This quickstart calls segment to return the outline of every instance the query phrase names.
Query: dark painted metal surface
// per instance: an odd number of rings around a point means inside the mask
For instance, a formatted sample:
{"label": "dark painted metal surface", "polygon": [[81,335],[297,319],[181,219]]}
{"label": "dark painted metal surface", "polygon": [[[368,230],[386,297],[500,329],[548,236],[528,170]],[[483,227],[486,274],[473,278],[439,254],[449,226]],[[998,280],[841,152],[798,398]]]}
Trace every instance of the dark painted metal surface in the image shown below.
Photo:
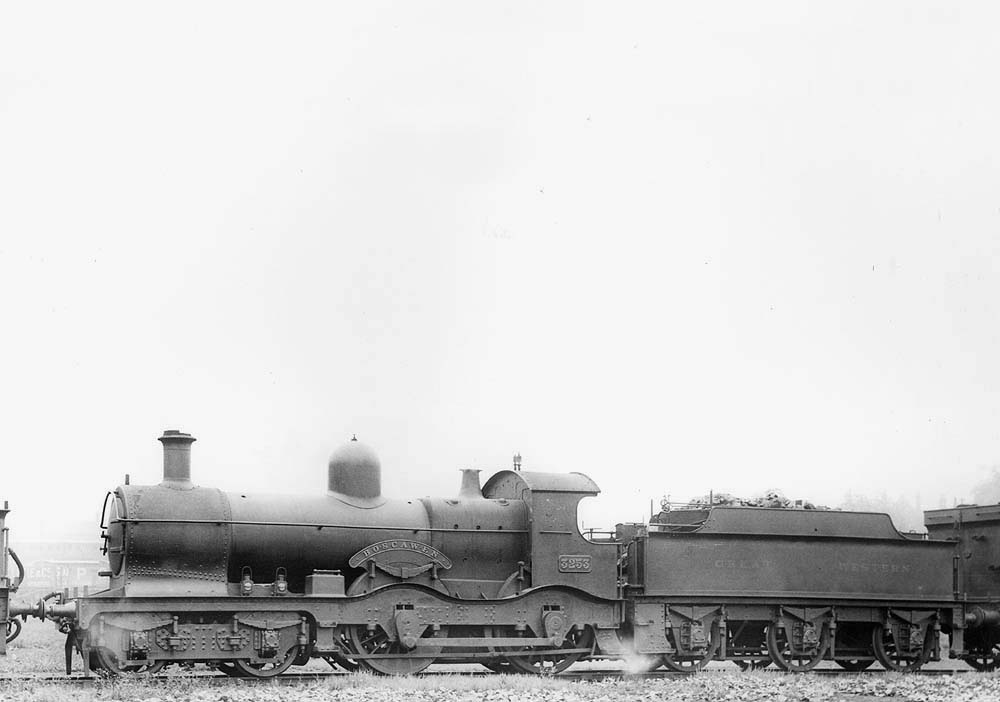
{"label": "dark painted metal surface", "polygon": [[163,485],[177,489],[186,489],[191,487],[191,470],[190,463],[191,445],[196,439],[190,435],[176,430],[166,430],[158,440],[162,443],[164,452]]}
{"label": "dark painted metal surface", "polygon": [[735,596],[740,597],[895,600],[947,602],[953,598],[951,572],[952,544],[944,541],[920,541],[907,539],[894,530],[886,515],[861,515],[886,518],[863,520],[884,528],[871,530],[867,537],[854,526],[856,513],[745,508],[714,508],[723,518],[709,517],[698,531],[653,531],[635,544],[636,585],[642,586],[644,595],[680,594],[701,597]]}
{"label": "dark painted metal surface", "polygon": [[957,578],[956,589],[965,594],[968,599],[978,602],[1000,602],[1000,504],[981,506],[973,505],[925,512],[925,526],[933,538],[954,540],[956,552]]}
{"label": "dark painted metal surface", "polygon": [[[229,500],[226,494],[216,489],[196,487],[180,490],[162,485],[152,486],[123,485],[115,491],[114,510],[109,525],[108,549],[114,577],[113,586],[126,588],[126,592],[137,595],[156,593],[175,596],[206,596],[226,593],[229,556],[233,541]],[[186,519],[203,521],[186,523],[174,521]]]}
{"label": "dark painted metal surface", "polygon": [[373,506],[381,500],[381,464],[374,451],[353,437],[352,441],[339,448],[331,455],[328,465],[328,490],[344,500],[363,506]]}
{"label": "dark painted metal surface", "polygon": [[514,471],[501,471],[490,478],[482,490],[487,497],[523,501],[530,509],[530,553],[531,583],[537,585],[558,584],[572,586],[604,598],[620,598],[618,563],[622,545],[588,541],[579,533],[577,515],[578,504],[583,497],[595,495],[600,491],[591,479],[579,473],[560,474]]}
{"label": "dark painted metal surface", "polygon": [[740,507],[717,506],[710,508],[672,511],[660,513],[659,517],[668,523],[663,524],[651,523],[649,531],[685,531],[693,529],[706,534],[750,534],[763,536],[856,538],[866,540],[883,539],[895,541],[908,538],[897,530],[887,514],[833,510],[783,509],[756,507]]}
{"label": "dark painted metal surface", "polygon": [[[230,673],[267,677],[319,655],[344,668],[360,665],[392,674],[417,672],[434,660],[479,660],[531,672],[558,672],[589,652],[612,656],[640,654],[644,664],[691,672],[714,660],[735,660],[748,666],[774,660],[785,670],[808,670],[826,658],[857,666],[878,658],[886,666],[914,669],[938,655],[940,632],[951,633],[953,652],[993,665],[1000,612],[994,606],[1000,587],[1000,507],[935,511],[927,516],[931,535],[954,541],[920,539],[899,533],[885,514],[717,506],[660,513],[660,523],[621,525],[614,537],[584,538],[577,526],[578,501],[600,491],[585,475],[500,471],[479,488],[477,471],[464,470],[456,498],[386,499],[381,493],[381,467],[375,453],[355,440],[330,456],[327,494],[292,497],[224,492],[191,484],[190,435],[174,431],[164,433],[164,482],[155,486],[119,486],[107,505],[107,543],[111,577],[108,591],[67,601],[59,596],[23,613],[53,620],[68,633],[67,651],[79,650],[88,662],[109,670],[155,670],[167,662],[204,661]],[[0,619],[8,616],[6,591],[0,586]]]}

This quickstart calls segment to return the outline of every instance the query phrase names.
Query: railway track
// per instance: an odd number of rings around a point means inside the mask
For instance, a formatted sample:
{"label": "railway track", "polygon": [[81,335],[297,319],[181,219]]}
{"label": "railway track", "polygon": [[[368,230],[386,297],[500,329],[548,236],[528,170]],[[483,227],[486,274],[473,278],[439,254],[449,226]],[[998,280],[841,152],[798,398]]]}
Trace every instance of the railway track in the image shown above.
{"label": "railway track", "polygon": [[[313,683],[339,678],[348,678],[357,674],[338,671],[289,672],[273,678],[237,678],[205,672],[142,676],[143,680],[152,685],[160,684],[169,685],[181,681],[202,683],[206,686],[249,686],[272,685],[281,686]],[[618,669],[596,669],[592,670],[568,671],[559,675],[557,679],[575,682],[623,680],[688,679],[691,674],[662,670],[644,673],[628,673]],[[33,683],[85,687],[97,684],[114,684],[114,679],[98,675],[51,676],[47,675],[19,675],[0,677],[0,683]],[[502,677],[496,673],[488,671],[442,671],[425,671],[418,676],[423,679],[478,678]],[[824,677],[866,677],[877,678],[892,672],[879,669],[860,672],[848,671],[836,668],[814,670],[806,674]],[[977,672],[966,668],[920,670],[906,675],[920,677],[939,677],[963,676]],[[701,671],[695,675],[701,677],[731,677],[745,674],[737,670],[728,670],[720,667]],[[392,679],[370,676],[373,682]],[[776,670],[771,668],[770,673],[781,674]],[[759,675],[756,671],[747,675]]]}

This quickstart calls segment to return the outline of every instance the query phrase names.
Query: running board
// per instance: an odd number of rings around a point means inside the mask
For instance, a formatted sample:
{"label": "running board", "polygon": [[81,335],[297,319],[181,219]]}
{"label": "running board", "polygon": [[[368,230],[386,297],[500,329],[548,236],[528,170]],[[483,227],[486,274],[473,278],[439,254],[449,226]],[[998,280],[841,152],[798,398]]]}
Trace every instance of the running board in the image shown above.
{"label": "running board", "polygon": [[583,654],[591,654],[591,648],[575,648],[571,649],[551,648],[547,650],[515,651],[484,653],[464,653],[452,654],[411,652],[399,654],[360,654],[344,652],[339,652],[343,657],[352,660],[383,659],[405,660],[410,659],[444,659],[448,658],[463,659],[496,659],[499,653],[515,654],[514,658],[536,658]]}
{"label": "running board", "polygon": [[559,644],[547,637],[465,637],[443,638],[425,637],[418,640],[416,644],[416,648],[444,648],[467,647],[478,647],[487,646],[491,647],[514,648],[526,646],[540,646],[555,647]]}

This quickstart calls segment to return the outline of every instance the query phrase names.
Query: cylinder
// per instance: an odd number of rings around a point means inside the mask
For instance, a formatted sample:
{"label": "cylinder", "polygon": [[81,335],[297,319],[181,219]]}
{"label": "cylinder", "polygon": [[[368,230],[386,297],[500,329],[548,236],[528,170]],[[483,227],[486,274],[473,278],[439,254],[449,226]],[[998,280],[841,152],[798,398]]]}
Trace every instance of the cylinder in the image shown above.
{"label": "cylinder", "polygon": [[191,477],[190,460],[191,445],[196,439],[189,434],[176,430],[165,430],[162,436],[158,439],[163,445],[164,454],[163,471],[163,484],[183,485],[189,486]]}

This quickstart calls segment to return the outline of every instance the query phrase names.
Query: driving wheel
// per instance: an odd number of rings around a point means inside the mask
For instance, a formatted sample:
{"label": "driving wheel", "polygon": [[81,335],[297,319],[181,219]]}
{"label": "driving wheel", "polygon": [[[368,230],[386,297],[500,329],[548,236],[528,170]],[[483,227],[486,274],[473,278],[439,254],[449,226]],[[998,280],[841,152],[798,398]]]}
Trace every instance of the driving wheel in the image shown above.
{"label": "driving wheel", "polygon": [[[370,630],[364,625],[351,625],[347,630],[352,649],[360,656],[378,656],[371,658],[357,658],[358,662],[365,668],[376,674],[394,676],[415,674],[429,667],[434,661],[434,654],[441,652],[441,647],[418,647],[412,650],[408,649],[398,640],[393,640],[381,626],[376,625],[374,630]],[[424,632],[422,638],[432,638],[435,632],[429,626]],[[447,636],[447,628],[442,626],[436,637],[443,638]]]}
{"label": "driving wheel", "polygon": [[[555,675],[567,669],[574,663],[588,655],[594,644],[594,634],[589,626],[582,629],[573,627],[560,647],[528,646],[521,649],[522,652],[530,652],[537,655],[525,656],[513,652],[507,655],[507,659],[514,668],[525,673],[540,675]],[[588,649],[583,651],[577,649]]]}

